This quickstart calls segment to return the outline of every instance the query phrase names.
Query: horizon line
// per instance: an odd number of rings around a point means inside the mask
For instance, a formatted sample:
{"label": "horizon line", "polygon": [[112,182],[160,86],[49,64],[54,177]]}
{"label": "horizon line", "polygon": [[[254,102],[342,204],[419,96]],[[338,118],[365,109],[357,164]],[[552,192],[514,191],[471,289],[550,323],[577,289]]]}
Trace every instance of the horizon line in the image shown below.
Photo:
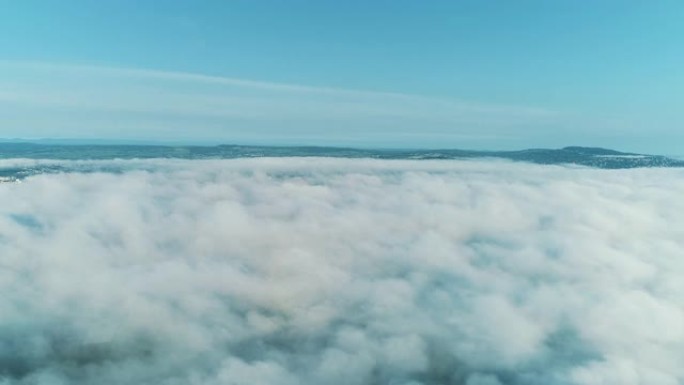
{"label": "horizon line", "polygon": [[408,147],[386,146],[364,146],[321,144],[274,144],[238,142],[200,141],[192,141],[172,140],[168,141],[127,139],[89,139],[67,138],[0,138],[0,145],[8,144],[54,145],[75,147],[82,146],[104,146],[159,147],[219,147],[224,146],[245,147],[280,148],[306,148],[339,149],[369,151],[461,151],[484,152],[515,152],[535,150],[548,150],[559,151],[573,148],[582,149],[608,150],[628,154],[659,156],[681,156],[677,155],[656,154],[626,151],[599,146],[570,144],[560,147],[527,147],[515,149],[478,149],[462,147]]}

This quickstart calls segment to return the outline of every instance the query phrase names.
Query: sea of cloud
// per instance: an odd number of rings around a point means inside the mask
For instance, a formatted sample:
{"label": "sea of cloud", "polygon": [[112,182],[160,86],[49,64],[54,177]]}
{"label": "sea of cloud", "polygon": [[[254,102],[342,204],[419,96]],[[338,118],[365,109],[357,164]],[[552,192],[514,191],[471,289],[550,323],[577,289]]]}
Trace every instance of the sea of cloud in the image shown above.
{"label": "sea of cloud", "polygon": [[[61,162],[65,170],[89,166],[91,171],[36,175],[18,183],[0,183],[0,385],[122,384],[199,385],[392,384],[396,385],[611,384],[675,385],[684,383],[684,169],[603,170],[494,161],[397,161],[287,158],[197,161],[169,160],[93,162]],[[0,167],[37,164],[33,161],[5,160]]]}

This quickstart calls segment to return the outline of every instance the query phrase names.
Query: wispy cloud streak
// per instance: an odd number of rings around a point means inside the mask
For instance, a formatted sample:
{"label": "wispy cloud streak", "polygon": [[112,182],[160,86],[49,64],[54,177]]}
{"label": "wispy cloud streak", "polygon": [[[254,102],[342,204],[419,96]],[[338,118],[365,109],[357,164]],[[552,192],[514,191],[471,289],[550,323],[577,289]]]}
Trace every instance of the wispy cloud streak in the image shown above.
{"label": "wispy cloud streak", "polygon": [[534,129],[556,119],[557,113],[539,108],[519,106],[490,105],[412,95],[273,83],[176,72],[5,61],[0,63],[0,109],[6,117],[0,127],[5,136],[88,137],[170,140],[185,139],[227,141],[251,138],[261,142],[280,137],[313,141],[328,137],[328,144],[344,141],[392,142],[404,135],[422,134],[427,142],[434,142],[451,137],[455,143],[460,138],[486,138],[496,135],[505,138],[515,134],[516,128]]}

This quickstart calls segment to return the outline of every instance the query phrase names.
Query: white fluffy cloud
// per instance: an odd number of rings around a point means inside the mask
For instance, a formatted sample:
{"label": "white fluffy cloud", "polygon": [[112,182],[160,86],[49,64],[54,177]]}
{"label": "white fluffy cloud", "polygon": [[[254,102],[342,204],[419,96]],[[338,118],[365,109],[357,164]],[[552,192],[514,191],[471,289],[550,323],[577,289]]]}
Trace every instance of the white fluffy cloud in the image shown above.
{"label": "white fluffy cloud", "polygon": [[[63,162],[64,168],[110,168],[118,173],[69,173],[36,175],[19,184],[0,184],[0,384],[55,384],[455,384],[478,385],[521,384],[678,384],[684,381],[684,221],[684,169],[644,169],[613,171],[497,162],[388,161],[298,158],[207,161],[161,161]],[[0,167],[18,166],[26,161],[3,161]]]}

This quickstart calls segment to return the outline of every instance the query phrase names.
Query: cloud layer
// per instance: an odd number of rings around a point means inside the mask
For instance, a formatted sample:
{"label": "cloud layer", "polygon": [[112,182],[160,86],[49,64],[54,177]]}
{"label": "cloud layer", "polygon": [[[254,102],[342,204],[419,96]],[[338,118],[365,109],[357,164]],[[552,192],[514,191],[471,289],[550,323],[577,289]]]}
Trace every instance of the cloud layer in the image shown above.
{"label": "cloud layer", "polygon": [[[0,384],[343,384],[454,384],[477,385],[518,384],[680,384],[684,379],[684,219],[684,170],[660,169],[611,171],[496,162],[381,161],[332,159],[240,159],[223,161],[116,161],[117,173],[70,173],[34,176],[19,184],[0,185]],[[78,163],[62,162],[68,168]]]}

